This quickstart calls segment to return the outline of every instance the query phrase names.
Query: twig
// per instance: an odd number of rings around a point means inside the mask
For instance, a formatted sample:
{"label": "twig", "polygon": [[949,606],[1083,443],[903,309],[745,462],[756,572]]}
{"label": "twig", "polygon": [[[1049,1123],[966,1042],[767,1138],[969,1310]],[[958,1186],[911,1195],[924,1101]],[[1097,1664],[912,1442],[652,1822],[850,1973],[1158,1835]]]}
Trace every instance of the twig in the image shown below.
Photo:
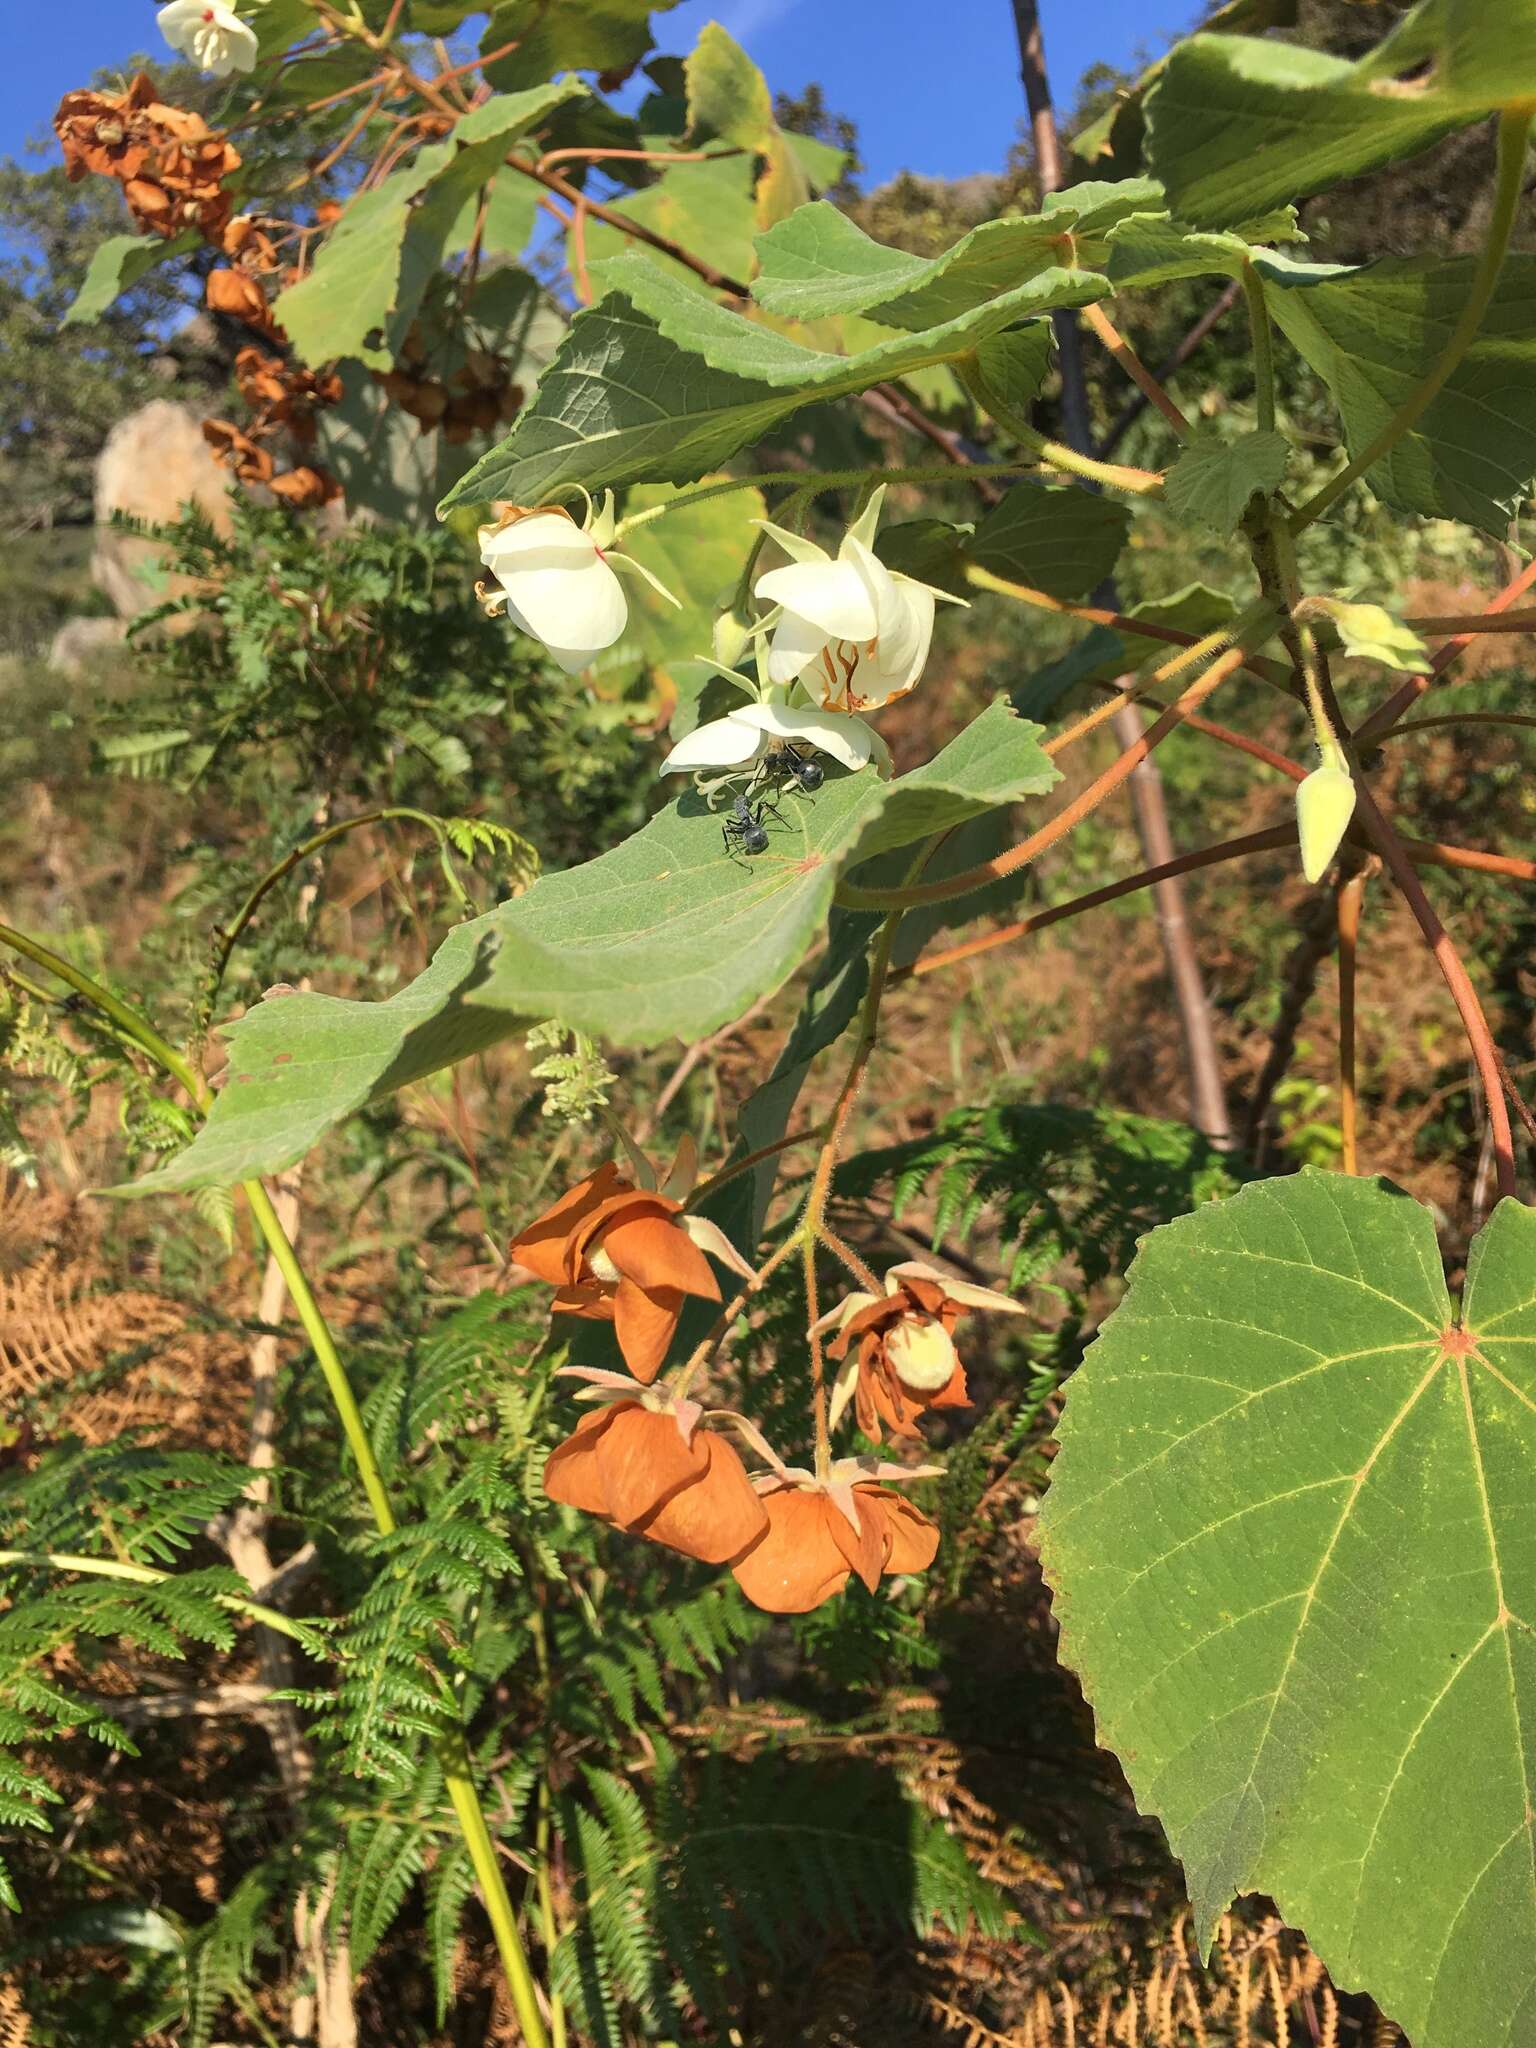
{"label": "twig", "polygon": [[1135,350],[1120,334],[1101,305],[1091,304],[1083,309],[1083,317],[1105,347],[1152,405],[1160,412],[1180,438],[1187,438],[1192,430],[1189,420],[1155,375],[1143,362]]}

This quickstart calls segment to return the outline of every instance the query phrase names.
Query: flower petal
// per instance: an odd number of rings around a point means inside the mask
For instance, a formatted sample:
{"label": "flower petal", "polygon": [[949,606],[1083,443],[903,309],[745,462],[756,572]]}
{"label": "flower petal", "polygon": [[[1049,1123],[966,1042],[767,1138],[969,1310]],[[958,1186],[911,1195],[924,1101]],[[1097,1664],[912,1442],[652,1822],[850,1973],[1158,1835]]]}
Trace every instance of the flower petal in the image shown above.
{"label": "flower petal", "polygon": [[859,1379],[860,1361],[856,1354],[848,1358],[839,1368],[834,1380],[830,1397],[828,1421],[829,1431],[835,1431],[854,1394]]}
{"label": "flower petal", "polygon": [[687,1440],[671,1413],[655,1412],[635,1404],[617,1412],[616,1420],[597,1442],[594,1460],[605,1492],[606,1510],[617,1524],[630,1529],[657,1510],[678,1490],[700,1479],[710,1466],[707,1445],[696,1436]]}
{"label": "flower petal", "polygon": [[871,1487],[856,1489],[866,1500],[875,1495],[886,1526],[889,1542],[884,1571],[889,1575],[911,1573],[925,1570],[932,1562],[939,1544],[939,1529],[922,1512],[901,1496],[883,1488]]}
{"label": "flower petal", "polygon": [[902,1386],[914,1393],[931,1395],[949,1385],[958,1364],[958,1356],[952,1339],[939,1322],[908,1316],[899,1321],[888,1333],[885,1340],[885,1355]]}
{"label": "flower petal", "polygon": [[778,738],[807,741],[852,771],[867,765],[873,751],[876,734],[856,718],[808,709],[796,709],[774,702],[743,707],[732,715]]}
{"label": "flower petal", "polygon": [[675,1491],[655,1513],[635,1525],[638,1534],[709,1564],[722,1564],[741,1554],[768,1529],[768,1516],[734,1447],[722,1438],[702,1429],[692,1438],[695,1449],[702,1446],[707,1462],[702,1476]]}
{"label": "flower petal", "polygon": [[862,1496],[864,1490],[839,1487],[837,1492],[847,1496],[847,1511],[832,1491],[825,1495],[827,1522],[833,1541],[852,1570],[871,1593],[876,1590],[890,1547],[890,1538],[885,1517],[878,1506],[870,1506]]}
{"label": "flower petal", "polygon": [[615,1164],[608,1160],[596,1172],[569,1190],[547,1211],[509,1242],[509,1255],[526,1266],[541,1279],[556,1286],[575,1281],[579,1270],[579,1257],[566,1251],[567,1242],[583,1221],[605,1202],[626,1191],[628,1186],[619,1175]]}
{"label": "flower petal", "polygon": [[741,1255],[718,1225],[701,1215],[685,1214],[679,1218],[680,1226],[694,1243],[741,1277],[752,1279],[755,1270]]}
{"label": "flower petal", "polygon": [[822,628],[793,612],[781,611],[763,664],[769,683],[782,685],[793,681],[824,653],[832,638]]}
{"label": "flower petal", "polygon": [[583,1416],[570,1437],[554,1447],[546,1462],[543,1479],[544,1493],[551,1500],[585,1512],[606,1517],[608,1513],[606,1489],[596,1457],[599,1445],[621,1411],[621,1406],[609,1406]]}
{"label": "flower petal", "polygon": [[731,712],[722,717],[700,725],[676,743],[661,763],[657,773],[664,775],[711,767],[730,767],[748,763],[767,748],[765,734],[744,719],[740,712]]}
{"label": "flower petal", "polygon": [[650,1292],[664,1288],[720,1300],[719,1284],[702,1252],[672,1218],[652,1214],[621,1218],[602,1233],[602,1247],[622,1276]]}
{"label": "flower petal", "polygon": [[945,1294],[953,1301],[971,1309],[1022,1315],[1030,1312],[1027,1304],[1007,1294],[945,1277],[941,1281]]}
{"label": "flower petal", "polygon": [[667,1356],[685,1298],[681,1292],[671,1288],[647,1291],[628,1278],[621,1280],[612,1298],[615,1332],[624,1360],[633,1376],[644,1385],[653,1383]]}
{"label": "flower petal", "polygon": [[853,1291],[809,1326],[808,1334],[822,1334],[831,1329],[840,1329],[853,1317],[872,1305],[879,1305],[879,1298],[862,1291]]}
{"label": "flower petal", "polygon": [[627,600],[616,575],[585,532],[557,513],[537,514],[492,532],[481,531],[481,558],[506,593],[509,617],[537,640],[571,673],[587,665],[594,654],[613,644],[622,634],[628,622]]}
{"label": "flower petal", "polygon": [[794,1487],[781,1487],[762,1496],[768,1529],[732,1566],[732,1572],[746,1598],[761,1609],[775,1613],[809,1612],[844,1587],[850,1568],[832,1537],[824,1495]]}
{"label": "flower petal", "polygon": [[754,586],[754,594],[765,601],[784,606],[785,612],[820,628],[825,636],[862,641],[874,637],[878,626],[877,593],[863,560],[842,557],[825,563],[793,563],[760,576]]}

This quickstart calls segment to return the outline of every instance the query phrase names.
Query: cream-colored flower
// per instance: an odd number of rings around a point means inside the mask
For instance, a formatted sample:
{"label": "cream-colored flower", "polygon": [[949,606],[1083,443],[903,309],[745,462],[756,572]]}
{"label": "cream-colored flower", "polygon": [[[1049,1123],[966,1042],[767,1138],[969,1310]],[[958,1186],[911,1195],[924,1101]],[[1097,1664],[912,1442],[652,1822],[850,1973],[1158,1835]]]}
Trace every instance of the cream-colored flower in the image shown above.
{"label": "cream-colored flower", "polygon": [[773,702],[743,704],[720,718],[699,726],[678,742],[660,766],[661,774],[752,766],[781,742],[801,742],[820,750],[851,771],[865,767],[874,755],[885,756],[886,751],[871,728],[849,715],[794,708]]}
{"label": "cream-colored flower", "polygon": [[846,533],[835,558],[813,542],[766,522],[759,522],[790,558],[788,565],[768,570],[755,581],[754,595],[771,606],[772,637],[766,662],[768,680],[779,685],[795,681],[824,710],[846,713],[874,709],[908,693],[916,685],[929,654],[936,599],[949,595],[884,566],[871,548],[883,498],[882,486]]}
{"label": "cream-colored flower", "polygon": [[168,44],[209,76],[222,77],[234,72],[249,73],[257,62],[258,42],[255,31],[221,0],[171,0],[157,12],[157,25]]}
{"label": "cream-colored flower", "polygon": [[674,605],[680,601],[640,564],[612,548],[615,519],[610,495],[579,524],[562,508],[509,509],[502,519],[479,529],[480,558],[500,586],[501,596],[491,600],[488,609],[503,609],[514,624],[540,642],[567,673],[577,673],[622,636],[628,623],[628,604],[616,570],[637,576]]}

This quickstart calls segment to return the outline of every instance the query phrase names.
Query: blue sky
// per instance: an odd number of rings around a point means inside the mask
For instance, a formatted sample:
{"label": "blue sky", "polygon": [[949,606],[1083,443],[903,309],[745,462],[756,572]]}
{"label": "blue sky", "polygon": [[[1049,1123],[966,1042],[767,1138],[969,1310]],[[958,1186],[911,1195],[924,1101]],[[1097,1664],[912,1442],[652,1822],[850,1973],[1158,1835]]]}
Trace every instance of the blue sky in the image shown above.
{"label": "blue sky", "polygon": [[[948,178],[1001,167],[1023,111],[1009,0],[685,0],[655,23],[660,47],[686,52],[705,22],[717,18],[748,49],[776,89],[797,91],[812,79],[822,83],[829,105],[857,120],[870,183],[905,169]],[[8,61],[0,70],[0,154],[16,154],[42,128],[63,92],[136,48],[155,48],[154,0],[0,0],[12,20]],[[1047,53],[1058,102],[1069,106],[1081,71],[1097,58],[1128,65],[1140,48],[1157,54],[1202,12],[1197,0],[1041,0]]]}

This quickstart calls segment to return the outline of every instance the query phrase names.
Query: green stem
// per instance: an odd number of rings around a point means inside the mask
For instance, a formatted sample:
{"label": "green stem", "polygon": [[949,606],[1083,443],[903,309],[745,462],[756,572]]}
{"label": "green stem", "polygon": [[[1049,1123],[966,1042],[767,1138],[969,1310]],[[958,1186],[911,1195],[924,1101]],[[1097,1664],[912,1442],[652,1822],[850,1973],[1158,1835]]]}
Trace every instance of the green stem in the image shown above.
{"label": "green stem", "polygon": [[324,1317],[316,1301],[294,1247],[263,1184],[257,1179],[241,1183],[253,1216],[286,1285],[318,1361],[356,1463],[379,1533],[392,1534],[397,1525],[354,1393]]}
{"label": "green stem", "polygon": [[435,1745],[451,1803],[474,1868],[515,2009],[528,2048],[550,2048],[531,1973],[504,1878],[473,1778],[467,1743],[461,1732],[439,1738]]}
{"label": "green stem", "polygon": [[[81,1554],[0,1550],[0,1568],[19,1565],[34,1565],[137,1584],[148,1585],[174,1582],[178,1574],[124,1560],[97,1558]],[[312,1639],[309,1633],[280,1611],[233,1593],[216,1593],[213,1598],[228,1611],[244,1615],[308,1647]]]}
{"label": "green stem", "polygon": [[[831,489],[849,488],[868,483],[870,471],[853,469],[821,472],[789,471],[754,474],[718,480],[685,489],[663,502],[622,518],[615,531],[615,543],[643,526],[674,511],[743,489],[793,485],[797,491],[815,494]],[[883,469],[879,480],[888,483],[976,483],[977,469],[963,465],[929,466]],[[983,473],[988,476],[1019,474],[1036,464],[988,464]]]}
{"label": "green stem", "polygon": [[1256,424],[1260,431],[1274,431],[1276,423],[1275,371],[1272,328],[1262,283],[1251,260],[1244,260],[1241,277],[1249,318],[1255,379]]}
{"label": "green stem", "polygon": [[8,925],[0,924],[0,942],[56,975],[109,1019],[120,1031],[180,1083],[200,1108],[205,1108],[210,1098],[206,1085],[188,1062],[140,1015],[55,951]]}
{"label": "green stem", "polygon": [[994,389],[981,383],[964,359],[952,365],[960,380],[978,404],[1023,447],[1032,451],[1039,463],[1095,483],[1136,495],[1144,495],[1162,491],[1164,480],[1160,473],[1099,461],[1039,433],[1022,415],[999,403]]}
{"label": "green stem", "polygon": [[[265,873],[249,892],[229,927],[221,931],[209,978],[199,1005],[203,1018],[210,1016],[224,975],[239,939],[262,901],[274,886],[306,859],[343,835],[370,824],[398,819],[419,823],[431,829],[442,844],[443,832],[442,822],[429,814],[409,807],[385,806],[342,820],[311,836]],[[461,903],[467,900],[459,890]]]}
{"label": "green stem", "polygon": [[1289,528],[1296,534],[1317,519],[1414,427],[1454,373],[1479,332],[1499,278],[1519,204],[1527,144],[1536,102],[1524,101],[1505,110],[1499,119],[1495,194],[1488,234],[1452,335],[1434,366],[1358,456],[1292,515]]}

